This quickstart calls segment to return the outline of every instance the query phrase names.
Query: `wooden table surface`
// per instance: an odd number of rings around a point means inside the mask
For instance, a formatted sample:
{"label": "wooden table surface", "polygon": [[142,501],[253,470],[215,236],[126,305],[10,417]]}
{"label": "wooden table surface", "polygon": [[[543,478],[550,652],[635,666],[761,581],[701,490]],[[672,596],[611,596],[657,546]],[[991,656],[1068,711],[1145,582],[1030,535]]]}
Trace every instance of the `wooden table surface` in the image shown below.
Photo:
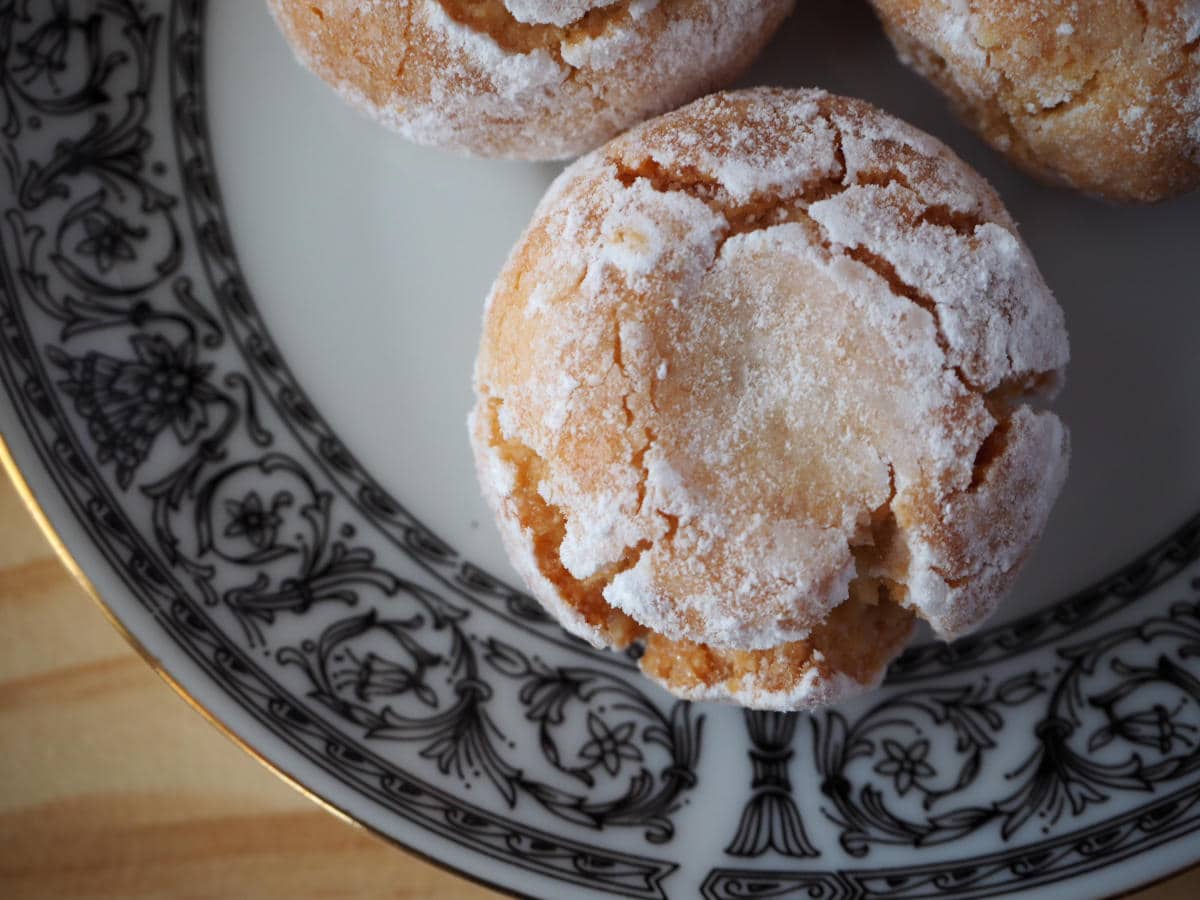
{"label": "wooden table surface", "polygon": [[[273,775],[194,712],[131,649],[62,566],[5,477],[0,472],[0,898],[289,898],[481,898],[498,896],[433,867],[328,814]],[[1199,868],[1136,895],[1137,900],[1182,900],[1200,897]]]}

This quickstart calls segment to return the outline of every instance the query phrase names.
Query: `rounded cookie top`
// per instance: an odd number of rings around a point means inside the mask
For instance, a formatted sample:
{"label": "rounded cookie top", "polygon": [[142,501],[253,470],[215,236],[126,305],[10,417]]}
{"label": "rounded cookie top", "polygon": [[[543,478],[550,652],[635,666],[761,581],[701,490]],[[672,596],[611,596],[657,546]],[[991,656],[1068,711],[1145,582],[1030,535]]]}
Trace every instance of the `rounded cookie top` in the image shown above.
{"label": "rounded cookie top", "polygon": [[747,65],[791,10],[792,0],[449,0],[267,0],[298,58],[353,104],[415,142],[482,155],[539,159],[565,158],[591,148],[638,121],[682,103],[729,80]]}
{"label": "rounded cookie top", "polygon": [[514,561],[534,592],[569,628],[601,644],[647,640],[643,667],[688,696],[732,696],[785,709],[845,692],[847,682],[870,683],[908,635],[914,610],[947,636],[963,632],[990,612],[1044,523],[1065,472],[1067,437],[1056,416],[1029,407],[1030,394],[1051,392],[1068,354],[1061,313],[994,192],[939,142],[863,103],[818,92],[761,90],[711,96],[625,134],[569,168],[551,188],[490,294],[477,368],[473,437],[480,473]]}
{"label": "rounded cookie top", "polygon": [[945,91],[970,123],[984,138],[1029,172],[1076,188],[1122,201],[1153,201],[1200,188],[1200,1],[1166,0],[1154,3],[1125,0],[1064,4],[1051,0],[1012,3],[1001,0],[871,0],[902,58]]}

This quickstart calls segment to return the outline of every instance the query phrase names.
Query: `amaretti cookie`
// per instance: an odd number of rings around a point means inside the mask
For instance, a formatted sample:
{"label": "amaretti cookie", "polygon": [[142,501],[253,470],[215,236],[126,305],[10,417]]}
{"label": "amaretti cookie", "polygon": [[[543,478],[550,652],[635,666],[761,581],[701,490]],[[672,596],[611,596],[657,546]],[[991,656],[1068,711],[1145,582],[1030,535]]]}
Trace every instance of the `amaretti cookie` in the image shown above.
{"label": "amaretti cookie", "polygon": [[628,127],[723,85],[748,65],[793,7],[793,0],[315,0],[267,0],[298,58],[354,105],[415,142],[479,155],[533,159],[567,158],[593,148]]}
{"label": "amaretti cookie", "polygon": [[921,616],[945,639],[968,632],[993,611],[1041,531],[1066,475],[1069,442],[1062,422],[1039,404],[1053,395],[1069,355],[1062,313],[1000,201],[985,181],[936,140],[866,104],[814,90],[761,89],[711,96],[645,124],[574,163],[553,183],[488,296],[469,427],[480,479],[512,561],[534,595],[572,632],[600,646],[643,645],[642,669],[677,695],[787,711],[832,702],[876,683]]}
{"label": "amaretti cookie", "polygon": [[1067,4],[1053,0],[972,0],[871,0],[902,59],[944,90],[972,128],[1019,166],[1037,176],[1118,201],[1141,202],[1155,201],[1200,188],[1200,2],[1196,0],[1089,0]]}

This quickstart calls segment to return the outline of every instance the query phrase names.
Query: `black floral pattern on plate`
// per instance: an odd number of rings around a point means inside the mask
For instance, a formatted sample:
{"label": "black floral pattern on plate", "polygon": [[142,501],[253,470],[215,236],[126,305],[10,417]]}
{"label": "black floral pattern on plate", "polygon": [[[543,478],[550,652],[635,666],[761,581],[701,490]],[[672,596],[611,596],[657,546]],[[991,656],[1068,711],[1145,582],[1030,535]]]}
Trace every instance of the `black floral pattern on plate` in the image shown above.
{"label": "black floral pattern on plate", "polygon": [[97,460],[102,464],[115,462],[117,484],[128,489],[138,468],[147,459],[158,435],[170,427],[181,446],[191,444],[208,425],[206,406],[221,400],[219,394],[206,380],[212,366],[197,364],[195,344],[186,341],[174,347],[160,334],[138,334],[129,339],[134,353],[133,359],[121,359],[93,351],[74,359],[57,347],[47,347],[47,358],[66,372],[66,377],[57,383],[65,395],[73,399],[75,411],[86,421],[88,433],[97,446]]}
{"label": "black floral pattern on plate", "polygon": [[[0,368],[22,428],[88,538],[165,634],[246,712],[330,780],[419,829],[535,876],[637,898],[692,893],[696,886],[672,881],[688,856],[677,840],[679,809],[697,796],[709,712],[665,698],[630,673],[631,660],[596,652],[563,635],[530,598],[465,560],[370,477],[307,400],[261,319],[239,269],[221,206],[205,117],[202,1],[0,0],[0,129],[9,194],[0,239]],[[1087,871],[1198,827],[1196,602],[1160,605],[1138,627],[1099,624],[1192,567],[1200,551],[1200,516],[1116,577],[1033,616],[952,646],[916,647],[895,664],[886,701],[807,718],[748,712],[743,734],[727,731],[750,772],[749,790],[725,854],[757,868],[717,867],[703,881],[707,896],[953,896],[1010,891]],[[998,852],[967,861],[805,871],[800,861],[844,854],[864,862],[882,847],[933,848],[992,833]],[[997,776],[999,734],[1026,748],[1020,764]],[[1024,649],[1054,645],[1053,666],[1011,663]],[[793,778],[816,767],[821,796],[802,796]],[[980,784],[1007,783],[1004,796],[977,797]],[[1063,639],[1090,627],[1086,641]]]}

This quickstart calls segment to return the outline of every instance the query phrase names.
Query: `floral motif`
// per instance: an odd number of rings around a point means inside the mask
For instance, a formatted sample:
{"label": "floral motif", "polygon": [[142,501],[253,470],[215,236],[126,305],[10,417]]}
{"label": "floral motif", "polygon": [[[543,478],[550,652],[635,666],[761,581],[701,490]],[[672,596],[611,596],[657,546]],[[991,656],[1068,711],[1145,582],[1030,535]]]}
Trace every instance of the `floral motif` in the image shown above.
{"label": "floral motif", "polygon": [[[486,776],[511,806],[515,801],[522,773],[501,757],[493,738],[499,732],[484,703],[491,693],[477,677],[475,661],[455,623],[466,613],[410,583],[397,583],[396,588],[415,612],[407,618],[380,618],[375,610],[335,622],[324,631],[318,641],[281,649],[276,655],[281,663],[302,667],[313,686],[310,696],[349,723],[363,729],[367,738],[419,743],[421,757],[435,761],[439,772],[464,778],[472,770]],[[462,679],[439,696],[427,676],[436,666],[441,673],[455,673]],[[419,635],[429,642],[434,634],[440,637],[446,652],[433,653],[417,639]],[[388,657],[364,648],[372,646],[387,648]],[[419,705],[400,706],[412,697]],[[439,710],[429,717],[428,709]],[[402,663],[388,661],[403,657]]]}
{"label": "floral motif", "polygon": [[[370,651],[362,660],[352,651],[346,650],[342,658],[351,664],[333,672],[333,682],[337,687],[352,686],[354,696],[361,701],[367,701],[380,696],[397,696],[422,685],[421,672],[383,658]],[[428,705],[436,707],[437,702],[436,696],[427,696],[418,691],[417,697]],[[423,654],[422,662],[429,664],[440,662],[440,657],[432,654]]]}
{"label": "floral motif", "polygon": [[277,493],[270,507],[265,507],[257,491],[250,491],[242,501],[230,500],[225,501],[225,508],[229,518],[223,533],[227,537],[245,537],[256,549],[263,550],[275,545],[278,530],[283,521],[277,512],[280,508],[290,503],[290,498],[282,493]]}
{"label": "floral motif", "polygon": [[1182,701],[1171,709],[1158,702],[1143,710],[1114,720],[1112,724],[1098,729],[1089,742],[1089,749],[1094,751],[1103,747],[1116,738],[1135,744],[1148,746],[1163,754],[1172,752],[1177,741],[1186,749],[1196,746],[1195,738],[1188,736],[1200,730],[1195,726],[1177,720],[1184,706]]}
{"label": "floral motif", "polygon": [[66,0],[52,0],[53,13],[25,39],[17,43],[16,50],[24,61],[12,67],[11,72],[27,86],[44,76],[54,90],[60,90],[56,79],[67,71],[67,55],[72,25],[68,13]]}
{"label": "floral motif", "polygon": [[[1200,699],[1200,680],[1164,656],[1151,667],[1129,666],[1118,660],[1114,667],[1125,678],[1111,689],[1092,698],[1091,705],[1105,713],[1108,722],[1094,733],[1088,743],[1089,752],[1098,751],[1116,739],[1151,748],[1164,755],[1175,751],[1177,742],[1181,751],[1197,747],[1197,736],[1200,726],[1187,722],[1185,717],[1188,706]],[[1137,697],[1142,688],[1156,684],[1169,686],[1184,694],[1171,706],[1161,702],[1146,702],[1136,705],[1132,711],[1123,711],[1126,702]]]}
{"label": "floral motif", "polygon": [[887,757],[874,767],[874,771],[879,774],[892,776],[898,794],[903,797],[919,779],[935,776],[935,771],[926,761],[930,747],[929,740],[917,740],[906,746],[890,739],[884,739],[881,744]]}
{"label": "floral motif", "polygon": [[[1200,768],[1200,678],[1177,662],[1200,656],[1200,602],[1175,604],[1166,617],[1149,618],[1140,626],[1112,631],[1081,644],[1059,648],[1062,672],[1030,671],[992,687],[987,679],[976,685],[927,687],[894,694],[851,723],[834,710],[816,720],[814,739],[823,792],[833,804],[828,817],[840,827],[842,847],[855,856],[865,855],[875,843],[927,846],[958,840],[987,826],[998,826],[999,839],[1008,841],[1036,821],[1044,833],[1066,816],[1079,816],[1090,807],[1111,802],[1119,793],[1144,793]],[[962,799],[992,759],[1000,732],[1013,728],[1014,714],[1019,728],[1033,730],[1034,748],[1019,767],[1003,769],[1003,777],[1013,785],[1009,794],[984,805]],[[932,735],[952,738],[957,765],[935,770],[929,762]],[[901,799],[912,791],[920,795],[920,815]],[[869,774],[887,776],[891,784],[883,789]]]}
{"label": "floral motif", "polygon": [[132,262],[138,257],[132,241],[144,239],[147,233],[145,229],[131,227],[125,220],[102,208],[95,208],[82,218],[82,224],[86,235],[75,247],[76,254],[92,259],[100,273],[108,273],[117,262]]}
{"label": "floral motif", "polygon": [[195,342],[185,340],[175,347],[158,334],[137,334],[130,339],[136,358],[120,359],[93,350],[81,357],[70,357],[56,347],[47,352],[52,361],[67,371],[67,378],[58,384],[66,395],[74,399],[75,411],[87,421],[88,431],[97,446],[97,459],[102,463],[115,462],[118,485],[128,488],[138,467],[144,462],[157,436],[170,427],[181,444],[190,444],[208,424],[206,406],[223,398],[207,381],[212,365],[197,363]]}
{"label": "floral motif", "polygon": [[[658,844],[670,839],[675,829],[669,818],[681,795],[694,786],[704,716],[693,716],[691,704],[677,701],[666,714],[625,679],[594,668],[577,665],[553,667],[494,637],[487,640],[484,658],[496,673],[521,684],[517,695],[526,720],[537,724],[537,747],[558,778],[535,783],[525,779],[521,787],[541,804],[563,818],[595,827],[624,824],[645,827],[647,839]],[[575,791],[581,784],[588,793]],[[655,767],[660,759],[666,768]]]}
{"label": "floral motif", "polygon": [[587,730],[592,738],[579,749],[580,756],[596,764],[602,765],[609,775],[617,775],[624,759],[637,762],[642,761],[642,754],[632,742],[635,732],[635,724],[631,720],[611,729],[599,716],[589,712],[587,720]]}

